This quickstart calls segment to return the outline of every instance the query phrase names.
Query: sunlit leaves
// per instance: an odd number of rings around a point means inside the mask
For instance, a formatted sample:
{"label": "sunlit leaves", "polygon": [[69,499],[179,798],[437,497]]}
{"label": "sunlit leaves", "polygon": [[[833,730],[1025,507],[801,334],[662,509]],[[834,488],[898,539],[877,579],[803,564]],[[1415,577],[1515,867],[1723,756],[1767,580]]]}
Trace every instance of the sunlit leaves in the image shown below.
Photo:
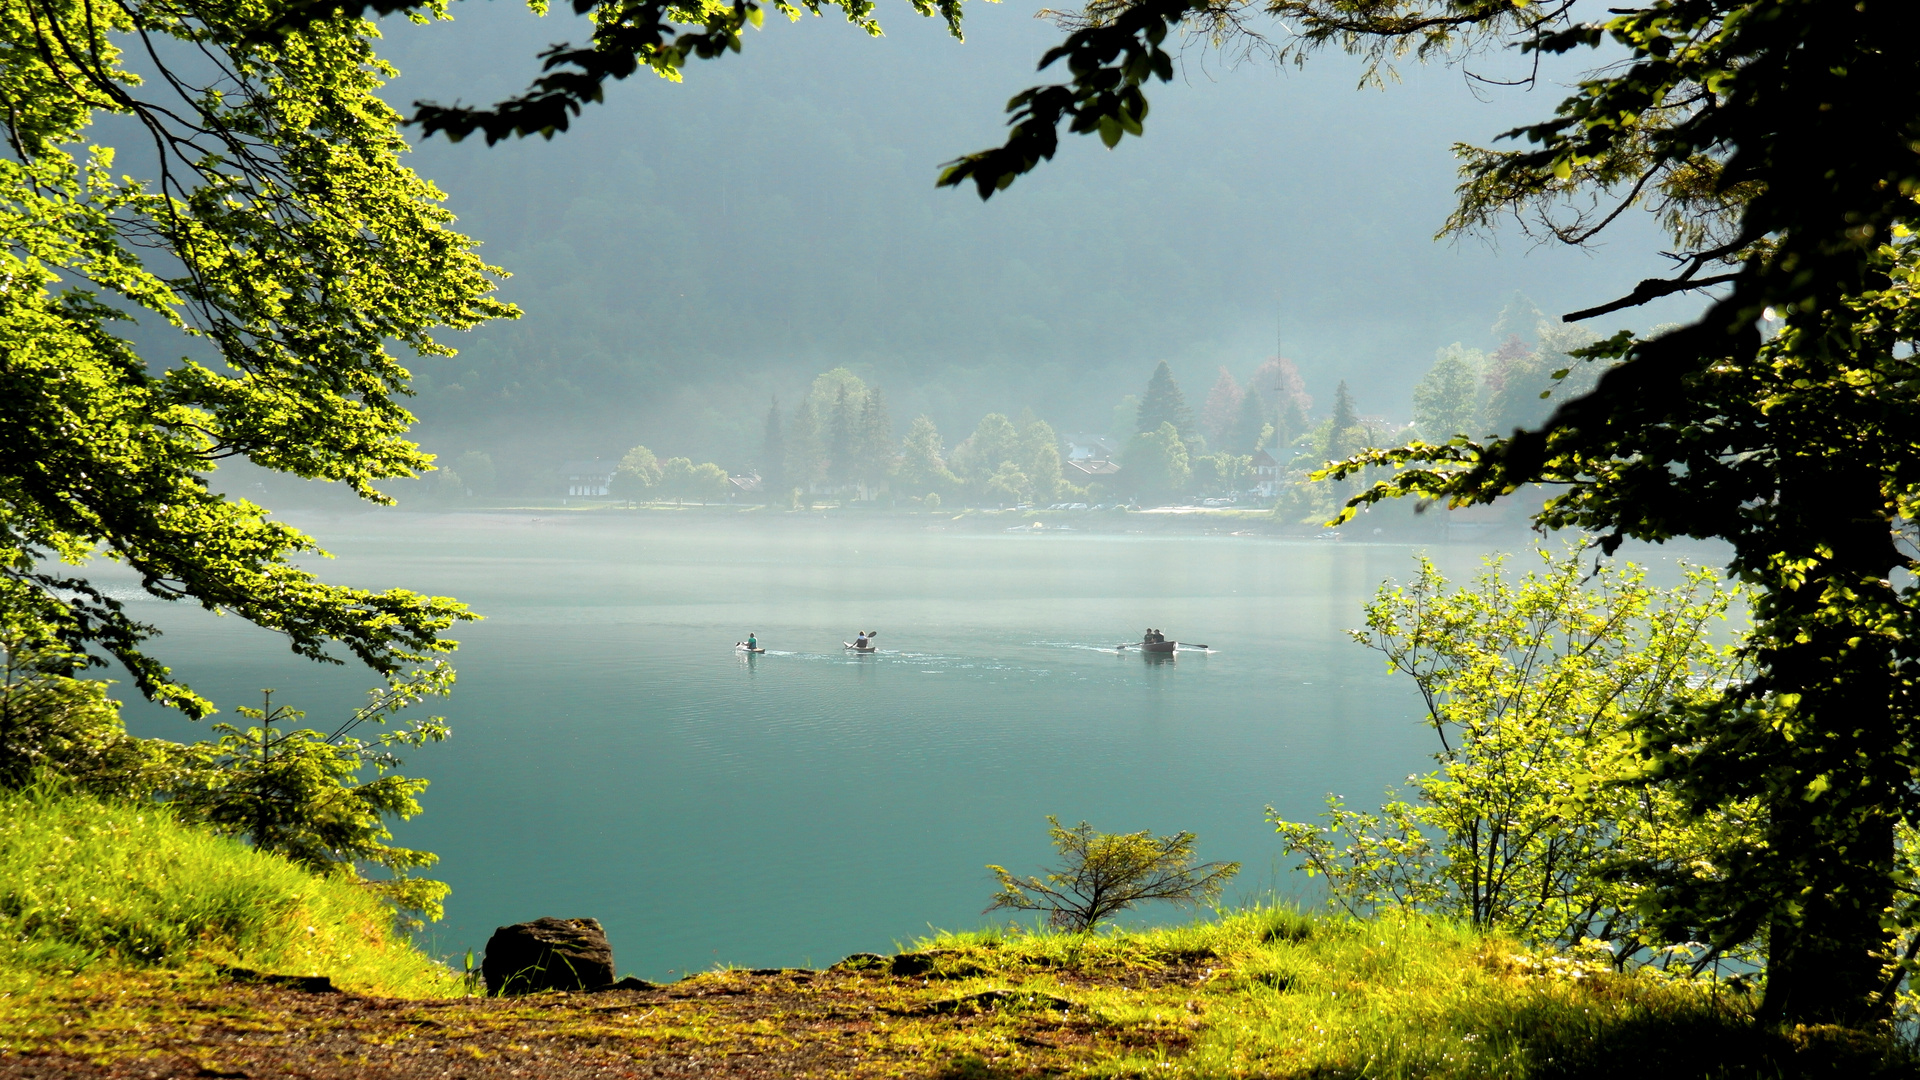
{"label": "sunlit leaves", "polygon": [[990,864],[1001,886],[987,910],[1044,911],[1054,927],[1088,933],[1108,918],[1148,901],[1164,901],[1186,905],[1211,904],[1240,867],[1239,863],[1195,863],[1196,836],[1186,831],[1158,838],[1149,832],[1107,834],[1096,831],[1085,821],[1069,829],[1049,815],[1050,835],[1063,865],[1039,877],[1020,877]]}
{"label": "sunlit leaves", "polygon": [[[449,599],[328,586],[291,562],[315,542],[248,502],[219,495],[206,476],[231,456],[301,476],[342,482],[376,502],[375,479],[415,474],[432,460],[406,439],[408,374],[391,348],[432,356],[451,352],[433,335],[514,313],[489,295],[500,272],[477,259],[431,185],[399,165],[398,117],[374,95],[387,68],[372,55],[366,23],[321,17],[267,40],[253,37],[259,12],[243,4],[94,6],[19,0],[0,6],[11,30],[0,86],[14,105],[4,121],[17,157],[0,163],[0,276],[1,385],[9,408],[0,413],[0,621],[23,642],[118,659],[146,694],[199,716],[210,707],[141,649],[152,628],[130,617],[121,600],[49,565],[104,556],[126,563],[149,595],[233,613],[283,634],[297,654],[337,662],[344,653],[389,674],[453,647],[441,634],[469,613]],[[115,65],[110,33],[149,43],[190,40],[225,68],[219,88],[199,87],[172,71],[144,86]],[[94,110],[133,113],[162,155],[151,183],[113,179],[111,150],[78,146]],[[132,311],[204,341],[200,359],[140,356],[115,328]],[[88,42],[86,63],[68,47]]]}
{"label": "sunlit leaves", "polygon": [[[543,72],[524,93],[486,108],[419,103],[413,120],[426,135],[442,134],[457,142],[478,131],[491,144],[506,138],[539,135],[547,139],[566,130],[585,105],[603,101],[607,84],[647,70],[669,81],[679,82],[688,62],[741,52],[743,31],[764,25],[765,11],[759,0],[572,0],[575,13],[589,15],[595,28],[588,46],[556,45],[539,54]],[[839,9],[850,23],[872,36],[881,36],[873,0],[775,0],[774,9],[791,20],[806,14],[821,16],[829,7]],[[962,0],[911,0],[916,14],[943,19],[951,35],[960,39]],[[380,0],[366,5],[348,5],[357,11],[393,1]],[[403,6],[416,6],[421,0],[403,0]]]}
{"label": "sunlit leaves", "polygon": [[1367,626],[1352,637],[1384,654],[1392,671],[1413,678],[1440,744],[1437,771],[1408,779],[1417,801],[1389,800],[1376,815],[1356,811],[1330,796],[1325,827],[1270,818],[1309,872],[1327,877],[1330,899],[1358,916],[1387,905],[1439,910],[1485,927],[1568,946],[1603,940],[1623,961],[1654,946],[1638,910],[1646,888],[1642,868],[1697,863],[1738,844],[1753,808],[1696,818],[1671,787],[1644,784],[1631,723],[1647,713],[1715,698],[1734,673],[1733,657],[1711,637],[1734,597],[1697,568],[1676,589],[1651,589],[1638,568],[1590,567],[1576,550],[1516,577],[1495,559],[1471,585],[1455,588],[1424,558],[1406,585],[1387,583],[1367,608]]}

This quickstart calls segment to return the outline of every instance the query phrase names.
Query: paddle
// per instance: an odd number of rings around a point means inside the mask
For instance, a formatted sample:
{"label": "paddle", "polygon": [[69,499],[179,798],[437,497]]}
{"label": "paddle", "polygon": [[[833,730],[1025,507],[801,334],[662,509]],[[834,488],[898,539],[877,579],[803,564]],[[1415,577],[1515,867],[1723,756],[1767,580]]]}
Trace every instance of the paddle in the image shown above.
{"label": "paddle", "polygon": [[1202,644],[1197,644],[1182,642],[1176,642],[1177,647],[1192,649],[1210,650],[1210,646]]}

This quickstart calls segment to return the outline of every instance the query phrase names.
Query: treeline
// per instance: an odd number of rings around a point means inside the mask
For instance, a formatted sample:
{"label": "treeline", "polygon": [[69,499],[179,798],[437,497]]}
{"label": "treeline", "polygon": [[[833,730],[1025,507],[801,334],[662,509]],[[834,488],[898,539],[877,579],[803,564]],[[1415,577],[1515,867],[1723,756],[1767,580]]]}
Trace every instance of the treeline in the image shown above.
{"label": "treeline", "polygon": [[1374,476],[1327,483],[1312,482],[1309,475],[1325,462],[1346,459],[1369,448],[1397,446],[1411,441],[1444,442],[1459,435],[1478,440],[1543,423],[1559,401],[1588,392],[1604,365],[1570,355],[1596,340],[1591,328],[1550,319],[1525,297],[1516,294],[1493,325],[1494,336],[1504,343],[1491,354],[1455,343],[1439,349],[1432,364],[1412,389],[1412,423],[1404,424],[1362,414],[1345,381],[1339,384],[1331,414],[1274,453],[1282,474],[1274,502],[1275,516],[1294,523],[1326,522],[1345,500]]}
{"label": "treeline", "polygon": [[1116,429],[1129,435],[1086,437],[1092,459],[1119,465],[1118,473],[1073,475],[1064,458],[1062,435],[1028,408],[1015,417],[990,412],[951,448],[932,417],[920,415],[897,441],[885,394],[843,367],[820,374],[789,413],[774,399],[765,416],[760,447],[752,462],[766,494],[798,503],[823,495],[870,501],[882,495],[935,507],[946,501],[999,505],[1040,504],[1066,500],[1151,498],[1236,491],[1252,480],[1252,454],[1307,428],[1311,401],[1290,361],[1270,359],[1243,389],[1223,370],[1224,390],[1217,386],[1204,416],[1197,421],[1165,362],[1157,367],[1141,394],[1126,396],[1113,414]]}
{"label": "treeline", "polygon": [[1480,439],[1538,425],[1546,419],[1556,402],[1589,391],[1601,369],[1594,362],[1577,359],[1569,354],[1594,342],[1597,335],[1588,327],[1549,319],[1523,297],[1514,297],[1494,326],[1494,337],[1503,342],[1491,355],[1456,343],[1438,351],[1434,363],[1413,389],[1413,427],[1421,439],[1438,443],[1458,435]]}
{"label": "treeline", "polygon": [[784,416],[778,399],[770,403],[755,464],[767,493],[787,493],[795,503],[828,493],[857,500],[875,500],[883,491],[918,504],[936,506],[947,500],[1001,504],[1044,502],[1085,496],[1088,490],[1065,479],[1058,433],[1027,409],[1015,420],[996,412],[983,417],[970,435],[949,450],[934,421],[925,414],[914,419],[904,438],[896,440],[884,393],[843,367],[819,374],[799,402]]}
{"label": "treeline", "polygon": [[[1026,408],[1015,416],[990,412],[952,447],[931,416],[919,415],[898,436],[886,393],[843,366],[819,374],[790,408],[775,396],[762,416],[758,438],[719,455],[724,465],[632,446],[620,460],[610,494],[630,500],[716,501],[737,493],[728,472],[758,474],[756,499],[793,506],[818,498],[1007,505],[1076,501],[1147,502],[1234,495],[1272,501],[1278,515],[1293,521],[1325,520],[1354,484],[1312,484],[1306,477],[1324,462],[1415,439],[1439,443],[1457,435],[1479,438],[1543,422],[1555,402],[1591,386],[1598,369],[1568,354],[1592,341],[1592,331],[1547,319],[1526,297],[1515,295],[1492,326],[1499,346],[1490,353],[1457,343],[1438,349],[1432,364],[1411,388],[1412,423],[1368,413],[1343,381],[1320,416],[1293,361],[1269,356],[1242,382],[1224,365],[1196,410],[1166,363],[1158,364],[1142,387],[1107,412],[1104,432],[1063,433]],[[439,503],[509,494],[543,495],[566,489],[554,462],[524,476],[505,477],[487,452],[475,450],[440,460],[436,471],[395,488],[404,500]],[[1118,471],[1079,472],[1066,464],[1062,434],[1082,443],[1095,460],[1110,460]],[[1367,396],[1407,401],[1406,383]]]}
{"label": "treeline", "polygon": [[674,457],[661,461],[646,445],[632,447],[623,457],[612,475],[609,494],[629,500],[666,499],[706,502],[726,499],[731,489],[728,471],[717,464],[709,462],[696,465],[688,457]]}

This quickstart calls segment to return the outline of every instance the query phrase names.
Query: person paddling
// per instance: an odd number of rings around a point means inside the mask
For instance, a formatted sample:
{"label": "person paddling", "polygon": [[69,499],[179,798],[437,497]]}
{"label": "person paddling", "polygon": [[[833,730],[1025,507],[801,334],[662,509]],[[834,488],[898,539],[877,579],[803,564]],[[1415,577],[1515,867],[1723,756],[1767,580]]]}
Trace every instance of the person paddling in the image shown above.
{"label": "person paddling", "polygon": [[869,638],[866,632],[862,631],[857,634],[854,647],[859,650],[865,650],[869,648]]}
{"label": "person paddling", "polygon": [[749,651],[757,651],[757,636],[751,631],[746,641],[746,645]]}

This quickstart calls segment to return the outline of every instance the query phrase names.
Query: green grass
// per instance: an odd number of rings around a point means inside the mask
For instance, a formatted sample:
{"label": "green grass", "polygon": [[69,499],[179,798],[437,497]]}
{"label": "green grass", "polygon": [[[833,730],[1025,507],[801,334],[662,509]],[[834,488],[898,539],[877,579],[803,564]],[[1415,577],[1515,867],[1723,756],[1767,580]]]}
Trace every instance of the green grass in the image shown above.
{"label": "green grass", "polygon": [[[776,1045],[802,1062],[809,1044],[861,1041],[876,1054],[870,1073],[961,1077],[1285,1077],[1303,1080],[1592,1080],[1648,1074],[1707,1079],[1920,1077],[1911,1044],[1834,1029],[1769,1030],[1753,1023],[1746,991],[1545,953],[1444,920],[1408,914],[1353,921],[1273,906],[1224,913],[1181,926],[1079,935],[1013,928],[939,934],[910,944],[914,962],[870,961],[794,980],[742,971],[708,973],[622,1022],[620,1037],[645,1044]],[[348,879],[318,877],[281,859],[179,824],[163,807],[113,804],[43,788],[0,795],[0,1051],[64,1051],[102,1059],[141,1053],[159,1033],[190,1047],[210,1008],[243,1018],[281,1007],[227,987],[217,964],[281,974],[330,976],[340,987],[394,998],[448,998],[462,993],[461,979],[395,933],[389,910]],[[607,1011],[585,995],[575,1005],[537,1004],[535,1020],[479,1001],[459,1006],[500,1037],[499,1053],[549,1038],[601,1039]],[[751,1007],[755,995],[786,985],[787,1003],[772,1011]],[[839,995],[812,1017],[782,1011],[820,994]],[[394,1038],[408,1037],[415,1020],[396,1016]]]}
{"label": "green grass", "polygon": [[[1687,1077],[1913,1076],[1916,1060],[1903,1045],[1834,1030],[1763,1031],[1751,1021],[1752,997],[1723,984],[1668,978],[1655,971],[1615,972],[1608,965],[1546,954],[1439,919],[1410,915],[1358,920],[1310,916],[1281,906],[1238,912],[1183,927],[1079,936],[1043,932],[946,933],[915,943],[952,969],[982,968],[1018,989],[1057,993],[1087,1007],[1103,1024],[1137,1027],[1154,1049],[1116,1055],[1092,1071],[1105,1076],[1366,1078],[1370,1080],[1505,1080],[1638,1076],[1644,1072]],[[1035,968],[1059,971],[1056,981],[1018,976]],[[1183,978],[1159,979],[1183,968]]]}
{"label": "green grass", "polygon": [[180,824],[163,806],[112,804],[46,787],[0,794],[0,970],[10,983],[37,973],[70,974],[93,970],[226,965],[280,974],[326,975],[343,987],[398,996],[440,996],[459,991],[458,977],[420,952],[394,926],[391,910],[350,879],[318,876],[277,856]]}

